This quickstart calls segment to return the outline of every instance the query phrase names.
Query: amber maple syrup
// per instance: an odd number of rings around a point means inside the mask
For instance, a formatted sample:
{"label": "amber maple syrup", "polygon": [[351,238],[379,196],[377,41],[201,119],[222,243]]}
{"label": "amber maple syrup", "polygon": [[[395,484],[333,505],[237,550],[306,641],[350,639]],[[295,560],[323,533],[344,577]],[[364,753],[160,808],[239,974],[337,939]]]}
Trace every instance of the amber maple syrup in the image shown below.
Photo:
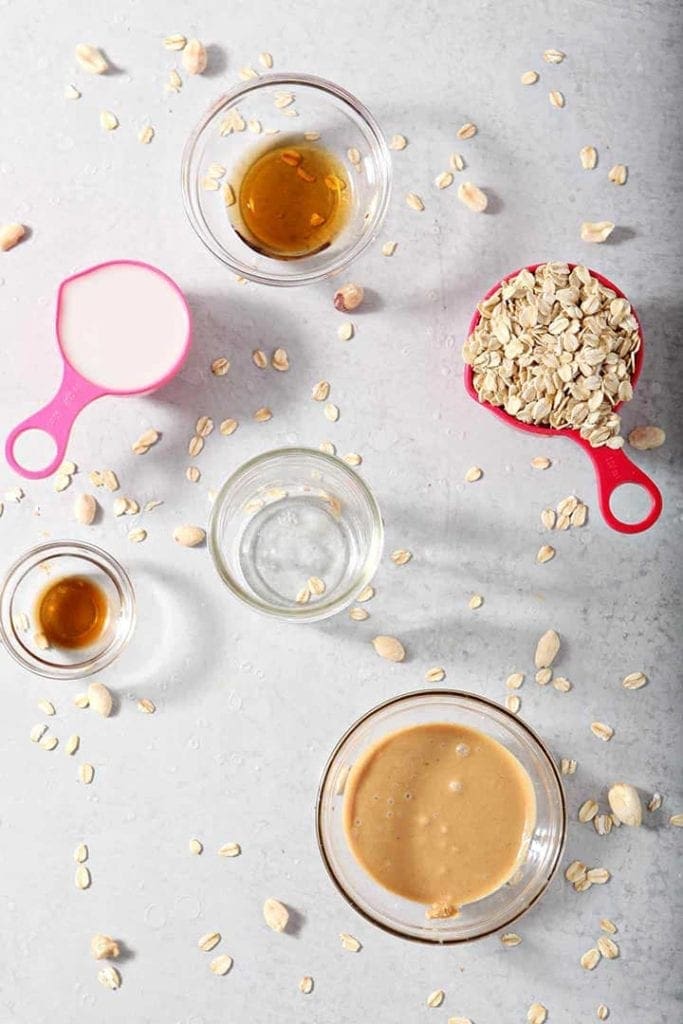
{"label": "amber maple syrup", "polygon": [[255,250],[276,259],[289,260],[305,257],[326,249],[346,224],[352,200],[348,179],[339,161],[328,150],[304,140],[300,142],[290,137],[286,144],[280,143],[260,152],[244,171],[237,187],[237,207],[240,223],[234,225],[243,240]]}
{"label": "amber maple syrup", "polygon": [[101,587],[87,577],[72,575],[52,582],[40,594],[36,603],[35,614],[40,630],[52,647],[76,649],[88,647],[100,638],[107,624],[109,609],[107,598]]}

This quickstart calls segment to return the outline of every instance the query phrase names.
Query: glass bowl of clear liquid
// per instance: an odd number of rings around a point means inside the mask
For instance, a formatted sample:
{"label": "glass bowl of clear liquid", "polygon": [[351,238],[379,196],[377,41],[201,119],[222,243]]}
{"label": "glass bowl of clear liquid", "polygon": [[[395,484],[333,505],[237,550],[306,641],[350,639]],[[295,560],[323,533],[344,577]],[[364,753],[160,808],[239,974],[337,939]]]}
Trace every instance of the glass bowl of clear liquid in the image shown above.
{"label": "glass bowl of clear liquid", "polygon": [[361,477],[341,460],[312,449],[288,448],[264,453],[241,466],[225,483],[214,501],[209,528],[209,546],[217,571],[228,588],[246,604],[268,615],[292,621],[314,621],[326,618],[348,607],[376,573],[383,545],[383,525],[377,501]]}

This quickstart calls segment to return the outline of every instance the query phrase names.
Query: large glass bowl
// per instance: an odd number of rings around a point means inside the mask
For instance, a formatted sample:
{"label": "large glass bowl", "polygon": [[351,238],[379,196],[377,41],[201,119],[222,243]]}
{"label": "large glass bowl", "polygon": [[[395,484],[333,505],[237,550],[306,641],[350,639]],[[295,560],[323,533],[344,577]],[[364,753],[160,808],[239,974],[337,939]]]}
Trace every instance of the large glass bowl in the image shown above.
{"label": "large glass bowl", "polygon": [[[348,729],[335,747],[323,772],[316,807],[318,844],[326,869],[340,892],[356,911],[374,924],[397,936],[427,943],[454,944],[481,938],[508,927],[536,903],[548,886],[560,862],[566,835],[566,807],[560,775],[550,753],[537,735],[525,723],[500,706],[485,698],[454,690],[426,690],[395,697],[373,708]],[[517,758],[529,775],[536,797],[536,823],[529,842],[526,857],[510,881],[484,899],[464,905],[456,918],[427,920],[424,905],[398,896],[378,884],[356,861],[347,843],[343,821],[343,787],[351,766],[371,744],[394,730],[432,722],[448,722],[475,728],[501,743]]]}
{"label": "large glass bowl", "polygon": [[[269,74],[241,84],[227,93],[210,108],[193,131],[185,147],[182,163],[182,187],[185,210],[193,228],[208,250],[236,274],[259,283],[283,286],[303,285],[337,274],[364,251],[376,236],[386,214],[390,192],[391,163],[388,148],[378,123],[367,109],[345,89],[315,76],[299,74]],[[235,232],[222,192],[223,181],[235,188],[246,166],[270,145],[295,143],[318,132],[320,145],[332,152],[344,168],[352,194],[351,211],[342,231],[325,250],[293,260],[278,259],[256,252]],[[208,169],[212,163],[227,169],[220,186],[214,190],[205,188]],[[283,96],[294,97],[287,106],[277,106]]]}

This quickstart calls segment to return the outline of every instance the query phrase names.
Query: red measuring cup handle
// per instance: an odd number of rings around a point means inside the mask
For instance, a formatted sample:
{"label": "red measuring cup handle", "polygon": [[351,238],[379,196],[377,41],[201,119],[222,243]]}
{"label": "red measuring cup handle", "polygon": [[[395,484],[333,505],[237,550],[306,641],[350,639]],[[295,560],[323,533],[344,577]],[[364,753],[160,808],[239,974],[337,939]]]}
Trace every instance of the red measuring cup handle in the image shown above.
{"label": "red measuring cup handle", "polygon": [[[74,420],[83,407],[93,400],[107,393],[104,389],[90,382],[81,376],[69,365],[65,363],[62,383],[55,397],[40,410],[16,426],[8,436],[5,447],[5,453],[7,461],[14,471],[29,479],[41,479],[53,473],[63,461],[68,439]],[[37,430],[48,434],[56,444],[56,454],[48,465],[38,470],[29,469],[18,462],[13,452],[17,439],[28,430]]]}
{"label": "red measuring cup handle", "polygon": [[[593,462],[597,478],[599,506],[604,519],[610,527],[619,532],[631,534],[647,530],[654,524],[661,514],[663,503],[662,495],[655,483],[641,470],[635,465],[621,449],[610,449],[604,446],[593,448],[586,442],[582,442]],[[652,505],[647,515],[642,521],[633,523],[623,522],[615,516],[610,506],[610,500],[615,491],[624,484],[634,484],[648,492]]]}

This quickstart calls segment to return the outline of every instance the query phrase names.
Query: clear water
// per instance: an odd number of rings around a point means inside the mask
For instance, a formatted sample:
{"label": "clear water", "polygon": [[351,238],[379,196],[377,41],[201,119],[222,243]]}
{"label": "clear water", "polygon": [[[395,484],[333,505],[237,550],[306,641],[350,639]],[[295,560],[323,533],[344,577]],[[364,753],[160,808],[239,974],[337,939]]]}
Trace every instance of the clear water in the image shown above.
{"label": "clear water", "polygon": [[309,604],[336,597],[356,578],[361,567],[361,550],[359,546],[359,527],[346,509],[337,510],[325,498],[309,493],[297,495],[290,494],[258,511],[250,517],[237,540],[239,566],[246,583],[262,601],[281,607],[301,607],[296,598],[310,577],[317,577],[326,583],[323,595],[310,594]]}

